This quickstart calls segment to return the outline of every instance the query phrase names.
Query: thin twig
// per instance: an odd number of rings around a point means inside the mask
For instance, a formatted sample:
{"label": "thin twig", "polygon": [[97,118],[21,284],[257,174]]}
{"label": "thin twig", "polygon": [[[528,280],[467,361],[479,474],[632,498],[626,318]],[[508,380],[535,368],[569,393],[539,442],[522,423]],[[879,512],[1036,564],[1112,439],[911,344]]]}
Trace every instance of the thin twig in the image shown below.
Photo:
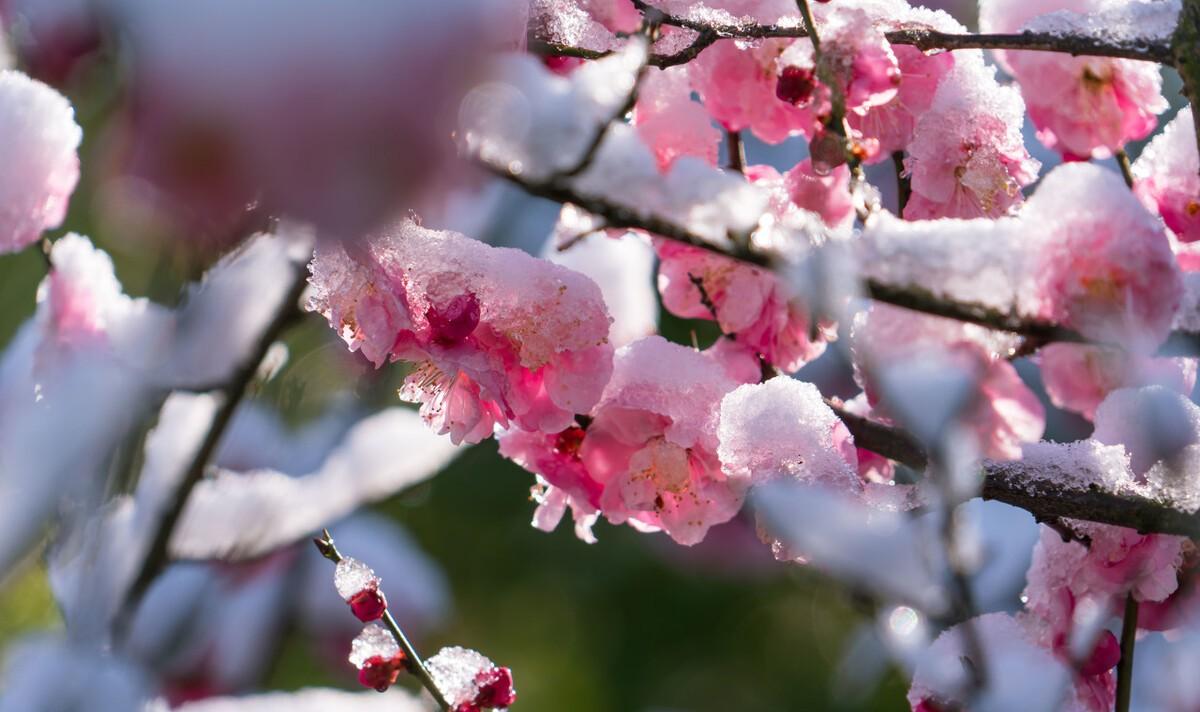
{"label": "thin twig", "polygon": [[746,165],[744,145],[739,131],[726,130],[726,143],[728,154],[728,168],[738,173],[743,173]]}
{"label": "thin twig", "polygon": [[897,215],[902,216],[911,196],[911,179],[905,175],[904,159],[904,155],[902,151],[897,151],[892,153],[892,157],[897,183],[898,207]]}
{"label": "thin twig", "polygon": [[[1200,513],[1138,495],[1104,491],[1095,486],[1080,486],[1069,484],[1068,474],[1052,468],[1047,470],[1019,461],[1003,462],[984,460],[981,464],[984,476],[980,497],[1006,503],[1028,511],[1040,522],[1056,518],[1076,519],[1131,528],[1143,533],[1162,533],[1200,539]],[[916,438],[903,429],[851,414],[833,402],[829,405],[848,428],[857,445],[920,472],[927,467],[928,457]]]}
{"label": "thin twig", "polygon": [[[409,669],[421,684],[433,697],[442,710],[450,712],[452,708],[432,677],[418,652],[395,620],[390,611],[385,611],[382,620],[405,655]],[[322,556],[336,564],[343,559],[328,529],[324,529],[321,537],[313,539],[314,543]]]}
{"label": "thin twig", "polygon": [[1127,595],[1125,603],[1120,644],[1120,651],[1121,655],[1117,670],[1116,700],[1115,712],[1129,712],[1133,679],[1134,650],[1135,650],[1139,605],[1132,592]]}
{"label": "thin twig", "polygon": [[114,624],[118,633],[124,632],[148,587],[169,562],[168,546],[176,525],[184,512],[189,496],[202,477],[209,463],[269,348],[296,313],[296,306],[307,283],[307,266],[298,264],[293,281],[278,307],[272,320],[264,329],[253,349],[232,375],[220,394],[222,401],[172,500],[159,519],[140,567],[130,586],[120,613]]}
{"label": "thin twig", "polygon": [[1113,155],[1120,169],[1122,175],[1128,187],[1132,189],[1134,186],[1134,177],[1130,160],[1128,155],[1124,149],[1120,149]]}
{"label": "thin twig", "polygon": [[[520,187],[528,194],[561,203],[570,203],[605,219],[607,227],[638,229],[734,259],[763,267],[771,267],[770,256],[751,249],[745,242],[735,241],[732,247],[726,247],[699,236],[671,220],[654,215],[643,214],[634,209],[602,197],[582,194],[566,181],[537,181],[485,160],[477,159],[477,164],[491,173]],[[895,285],[868,278],[864,285],[867,296],[874,300],[920,312],[980,325],[991,329],[1013,333],[1031,340],[1030,347],[1056,343],[1090,344],[1120,348],[1120,344],[1097,344],[1076,331],[1056,324],[974,303],[958,301],[940,296],[919,285]],[[1156,356],[1200,356],[1200,332],[1174,331],[1159,348]],[[1022,356],[1034,353],[1030,348],[1022,348]]]}

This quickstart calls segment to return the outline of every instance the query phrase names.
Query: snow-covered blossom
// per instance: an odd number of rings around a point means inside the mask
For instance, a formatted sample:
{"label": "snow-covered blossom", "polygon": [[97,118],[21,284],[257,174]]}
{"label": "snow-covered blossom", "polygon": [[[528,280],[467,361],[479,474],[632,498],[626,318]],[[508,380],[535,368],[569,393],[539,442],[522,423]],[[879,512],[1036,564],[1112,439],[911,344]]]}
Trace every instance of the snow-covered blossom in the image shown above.
{"label": "snow-covered blossom", "polygon": [[765,269],[680,243],[659,239],[655,245],[660,260],[658,284],[665,309],[680,317],[717,321],[723,333],[736,335],[739,344],[761,355],[767,361],[789,373],[823,353],[826,343],[836,338],[836,329],[821,322],[813,339],[812,317],[807,306],[793,295],[775,274]]}
{"label": "snow-covered blossom", "polygon": [[1056,343],[1041,347],[1036,357],[1047,393],[1056,406],[1075,411],[1090,419],[1101,402],[1113,391],[1123,388],[1159,384],[1183,394],[1190,394],[1196,382],[1197,368],[1195,359],[1175,358],[1157,358],[1132,354],[1119,348],[1074,344]]}
{"label": "snow-covered blossom", "polygon": [[[852,112],[847,115],[848,124],[867,140],[878,144],[878,154],[872,160],[884,160],[894,152],[906,150],[913,138],[913,132],[919,119],[929,108],[939,84],[960,57],[976,52],[972,50],[928,54],[915,47],[904,45],[892,45],[891,49],[895,56],[899,71],[899,80],[895,97],[891,101],[864,112]],[[966,32],[965,28],[945,12],[919,7],[907,7],[905,3],[881,3],[877,8],[866,4],[864,8],[876,15],[875,20],[885,29],[896,29],[900,27],[926,27],[945,32]]]}
{"label": "snow-covered blossom", "polygon": [[[1070,679],[1070,669],[1039,643],[1028,625],[1006,613],[989,613],[959,624],[943,632],[925,652],[916,668],[908,695],[908,700],[914,712],[931,712],[944,709],[955,709],[971,701],[970,708],[984,710],[1035,709],[1056,710]],[[974,659],[975,652],[967,636],[971,636],[981,645],[978,654],[983,660]],[[978,679],[984,681],[981,689],[975,690],[973,670],[978,672]],[[1082,712],[1088,708],[1065,707],[1072,712]]]}
{"label": "snow-covered blossom", "polygon": [[1189,106],[1181,109],[1172,120],[1144,149],[1133,166],[1135,192],[1149,209],[1159,214],[1167,226],[1181,242],[1189,243],[1200,240],[1200,155],[1197,150],[1196,130],[1193,121],[1193,109]]}
{"label": "snow-covered blossom", "polygon": [[455,646],[442,649],[425,661],[431,675],[439,690],[445,697],[454,712],[479,712],[486,709],[504,710],[516,701],[516,693],[511,672],[508,668],[496,666],[491,660],[476,651]]}
{"label": "snow-covered blossom", "polygon": [[905,169],[911,180],[912,195],[903,214],[908,219],[998,217],[1008,212],[1023,200],[1021,189],[1036,179],[1040,164],[1027,153],[1021,133],[1025,106],[1016,90],[997,84],[993,69],[984,65],[980,54],[957,54],[954,66],[940,81],[927,110],[918,118],[905,162]]}
{"label": "snow-covered blossom", "polygon": [[359,680],[362,685],[375,689],[380,692],[386,691],[397,679],[399,674],[406,664],[407,657],[391,633],[377,623],[369,623],[353,641],[349,658],[350,663],[359,669]]}
{"label": "snow-covered blossom", "polygon": [[845,427],[825,402],[814,385],[785,376],[778,376],[760,384],[746,384],[727,394],[721,401],[718,434],[720,444],[718,453],[729,479],[751,485],[758,485],[777,478],[793,479],[810,484],[820,484],[853,492],[862,490],[856,474],[852,439],[838,437]]}
{"label": "snow-covered blossom", "polygon": [[[1107,157],[1120,150],[1127,142],[1147,137],[1157,125],[1157,115],[1168,107],[1161,91],[1160,69],[1157,63],[1104,57],[1076,57],[1062,53],[1008,50],[997,55],[1018,82],[1041,141],[1070,160]],[[1061,10],[1092,14],[1126,3],[1119,0],[1055,0],[1051,2],[1029,2],[1025,0],[980,0],[980,29],[984,32],[1017,32],[1032,25],[1036,17]]]}
{"label": "snow-covered blossom", "polygon": [[1031,257],[1028,267],[1036,282],[1037,315],[1078,330],[1086,337],[1102,343],[1120,345],[1136,353],[1150,354],[1167,336],[1183,296],[1181,275],[1162,224],[1145,209],[1117,175],[1094,164],[1063,164],[1047,174],[1023,211],[1022,223],[1038,226],[1030,241]]}
{"label": "snow-covered blossom", "polygon": [[16,71],[0,69],[0,154],[3,158],[4,169],[0,179],[0,254],[17,251],[39,239],[43,231],[60,225],[65,217],[69,199],[79,178],[78,148],[82,139],[82,130],[76,122],[73,109],[67,99],[51,88]]}
{"label": "snow-covered blossom", "polygon": [[553,436],[506,433],[500,436],[501,452],[539,475],[549,488],[540,494],[540,507],[534,523],[545,530],[554,526],[568,504],[573,510],[580,536],[590,540],[590,525],[599,512],[615,525],[626,522],[642,530],[663,530],[680,544],[691,545],[702,540],[709,527],[730,520],[741,507],[744,486],[726,478],[717,455],[718,409],[721,397],[736,386],[718,360],[653,335],[617,350],[613,375],[586,428],[574,425]]}
{"label": "snow-covered blossom", "polygon": [[349,605],[355,616],[364,622],[374,621],[382,617],[387,608],[386,598],[380,588],[381,580],[370,567],[358,560],[351,557],[345,557],[338,562],[335,568],[334,581],[338,593]]}
{"label": "snow-covered blossom", "polygon": [[973,395],[963,398],[961,420],[976,435],[983,453],[992,458],[1011,459],[1021,456],[1021,443],[1039,440],[1045,425],[1044,410],[1037,398],[1021,380],[1013,366],[1005,357],[1010,344],[1004,337],[977,326],[914,312],[883,304],[876,304],[856,318],[853,334],[856,375],[863,384],[867,400],[878,415],[897,417],[910,407],[921,408],[921,404],[907,404],[896,401],[902,394],[890,392],[893,380],[909,378],[905,369],[931,359],[940,359],[956,365],[975,383]]}
{"label": "snow-covered blossom", "polygon": [[695,156],[716,165],[721,134],[712,123],[703,106],[692,100],[687,68],[671,67],[664,70],[648,67],[640,85],[632,122],[640,136],[654,152],[660,169],[666,171],[679,156],[688,155]]}
{"label": "snow-covered blossom", "polygon": [[[890,44],[866,12],[861,9],[841,4],[833,4],[823,16],[818,27],[821,39],[820,66],[814,70],[819,79],[837,82],[846,110],[859,113],[887,104],[896,96],[901,77],[896,57]],[[812,66],[813,55],[811,41],[803,40],[793,44],[779,60],[782,65],[788,67]]]}
{"label": "snow-covered blossom", "polygon": [[599,288],[585,276],[510,248],[493,248],[457,233],[431,231],[405,220],[392,231],[372,237],[352,254],[346,246],[322,246],[312,266],[314,292],[309,307],[323,314],[344,340],[378,366],[391,359],[418,363],[401,391],[402,399],[422,403],[421,415],[438,433],[449,433],[453,442],[477,442],[490,435],[495,425],[556,433],[569,425],[577,413],[586,413],[597,401],[611,368],[610,321]]}

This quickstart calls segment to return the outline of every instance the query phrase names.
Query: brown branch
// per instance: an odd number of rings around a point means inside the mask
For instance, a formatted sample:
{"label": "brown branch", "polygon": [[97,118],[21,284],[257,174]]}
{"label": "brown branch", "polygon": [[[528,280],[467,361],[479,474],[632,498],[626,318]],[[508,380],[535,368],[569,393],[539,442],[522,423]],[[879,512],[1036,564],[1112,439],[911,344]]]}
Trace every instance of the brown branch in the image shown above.
{"label": "brown branch", "polygon": [[130,586],[115,624],[118,633],[125,632],[145,592],[169,561],[168,545],[175,528],[185,509],[189,496],[202,477],[208,465],[269,348],[295,316],[298,301],[307,283],[307,265],[297,265],[295,279],[280,303],[272,320],[264,329],[252,350],[238,367],[220,393],[222,402],[170,503],[159,519],[139,569]]}
{"label": "brown branch", "polygon": [[1115,712],[1129,712],[1130,708],[1134,668],[1133,669],[1139,607],[1138,602],[1131,591],[1126,597],[1123,616],[1122,631],[1120,642],[1120,657],[1117,670],[1117,679],[1115,697]]}
{"label": "brown branch", "polygon": [[572,204],[603,218],[607,227],[640,229],[670,239],[734,259],[761,266],[769,266],[769,260],[766,256],[743,247],[727,249],[693,233],[670,220],[651,214],[645,214],[634,209],[599,196],[588,195],[575,190],[568,181],[554,180],[530,180],[504,167],[478,158],[475,163],[488,172],[518,186],[527,194],[564,204]]}
{"label": "brown branch", "polygon": [[[1069,54],[1075,56],[1095,56],[1146,61],[1175,66],[1191,59],[1183,57],[1174,39],[1170,44],[1150,39],[1132,40],[1124,42],[1083,35],[1062,35],[1044,32],[994,33],[947,33],[928,28],[913,27],[886,31],[885,36],[892,44],[913,46],[926,52],[969,49],[1042,51]],[[660,67],[672,66],[690,61],[704,49],[720,39],[804,38],[809,34],[803,25],[757,24],[753,23],[711,24],[667,13],[643,0],[633,0],[634,5],[643,12],[653,11],[659,15],[661,23],[699,33],[691,46],[672,55],[651,54],[649,64]],[[535,40],[528,46],[538,53],[594,59],[605,56],[608,52],[572,47],[544,40]],[[1187,2],[1179,24],[1189,10]]]}
{"label": "brown branch", "polygon": [[[1020,461],[1004,462],[985,460],[982,464],[984,479],[981,497],[999,501],[1030,511],[1038,521],[1060,518],[1083,520],[1131,528],[1143,533],[1161,533],[1200,538],[1200,514],[1138,495],[1107,492],[1095,487],[1077,487],[1064,482],[1064,473],[1048,472]],[[912,435],[898,428],[847,413],[843,408],[834,407],[834,411],[843,421],[855,439],[855,444],[914,469],[923,470],[928,462],[925,450]]]}
{"label": "brown branch", "polygon": [[744,145],[739,131],[726,130],[726,144],[728,152],[728,168],[738,173],[744,173],[746,162]]}

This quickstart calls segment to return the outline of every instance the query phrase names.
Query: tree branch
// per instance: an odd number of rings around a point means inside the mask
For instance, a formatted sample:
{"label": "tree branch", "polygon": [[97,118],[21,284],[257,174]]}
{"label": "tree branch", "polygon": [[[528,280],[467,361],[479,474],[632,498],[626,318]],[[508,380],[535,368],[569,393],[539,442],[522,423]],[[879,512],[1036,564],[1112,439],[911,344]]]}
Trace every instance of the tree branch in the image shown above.
{"label": "tree branch", "polygon": [[[1062,473],[1049,473],[1020,461],[1003,462],[984,460],[982,464],[984,479],[981,495],[984,499],[1000,501],[1029,511],[1038,521],[1058,518],[1077,519],[1126,527],[1145,533],[1165,533],[1200,539],[1200,514],[1137,495],[1107,492],[1095,487],[1074,487],[1063,482]],[[925,450],[912,435],[901,429],[848,413],[831,402],[831,407],[854,437],[856,445],[917,470],[923,470],[929,462]]]}
{"label": "tree branch", "polygon": [[1134,652],[1135,648],[1139,607],[1137,602],[1132,593],[1127,594],[1124,610],[1120,643],[1120,658],[1117,670],[1117,676],[1115,712],[1129,712],[1130,708],[1133,677]]}
{"label": "tree branch", "polygon": [[[451,706],[429,672],[418,652],[398,624],[389,610],[385,610],[382,619],[391,634],[406,656],[406,661],[409,669],[422,685],[432,696],[441,709],[447,712],[451,712]],[[324,529],[321,537],[315,538],[313,542],[322,556],[336,564],[343,558],[337,548],[329,531]]]}
{"label": "tree branch", "polygon": [[[1179,51],[1174,38],[1170,44],[1151,40],[1121,42],[1093,36],[1030,32],[1010,33],[947,33],[928,28],[913,27],[893,30],[883,33],[891,44],[913,46],[926,52],[971,49],[1006,50],[1025,50],[1062,53],[1078,56],[1094,56],[1154,62],[1178,67],[1182,61],[1194,61],[1200,70],[1200,59],[1192,60]],[[652,11],[660,13],[662,24],[690,30],[700,34],[688,48],[672,55],[652,54],[649,63],[660,68],[689,62],[704,49],[719,39],[804,38],[809,34],[803,25],[757,24],[711,24],[667,13],[643,0],[633,0],[633,5],[643,12]],[[529,45],[534,52],[591,59],[607,56],[608,52],[572,47],[544,40],[534,40]],[[1182,26],[1189,5],[1195,0],[1187,0],[1179,21]]]}
{"label": "tree branch", "polygon": [[133,580],[115,624],[119,633],[130,623],[140,601],[150,585],[169,562],[168,544],[175,528],[184,511],[189,496],[202,477],[209,462],[221,440],[269,348],[296,314],[296,306],[307,283],[307,265],[301,264],[297,268],[293,282],[251,351],[230,378],[221,391],[222,402],[168,507],[158,522],[137,574]]}

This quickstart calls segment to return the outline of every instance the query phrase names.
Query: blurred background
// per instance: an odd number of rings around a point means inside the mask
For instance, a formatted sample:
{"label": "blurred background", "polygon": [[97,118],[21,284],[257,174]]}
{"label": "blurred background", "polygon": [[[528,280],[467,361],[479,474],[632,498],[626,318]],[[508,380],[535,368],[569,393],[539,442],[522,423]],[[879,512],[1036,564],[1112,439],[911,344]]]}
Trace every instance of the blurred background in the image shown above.
{"label": "blurred background", "polygon": [[[906,677],[859,649],[877,627],[874,612],[850,592],[802,567],[777,565],[756,538],[752,522],[738,520],[713,530],[704,544],[688,549],[626,527],[597,526],[598,544],[584,544],[565,525],[549,535],[530,527],[532,476],[497,455],[493,441],[466,450],[440,476],[374,508],[374,513],[409,532],[408,546],[421,565],[385,576],[384,588],[426,654],[453,643],[473,647],[515,671],[521,710],[625,711],[634,710],[905,710]],[[53,85],[71,98],[84,131],[82,178],[61,233],[81,232],[114,257],[118,276],[128,293],[168,304],[228,245],[228,238],[256,225],[177,218],[123,170],[144,130],[139,99],[121,79],[129,58],[86,20],[85,0],[0,0],[17,65]],[[273,575],[279,558],[221,570],[241,614],[252,620],[273,619],[254,643],[255,661],[239,674],[214,672],[201,654],[179,663],[174,698],[322,685],[357,687],[345,658],[349,635],[316,636],[311,621],[304,623],[302,589],[284,584],[280,594],[247,602],[237,595],[246,582]],[[377,371],[346,349],[321,318],[310,315],[287,335],[290,357],[281,372],[254,392],[253,409],[286,425],[276,436],[286,441],[331,407],[396,405],[395,390],[406,373],[401,363]],[[455,228],[489,241],[537,252],[550,234],[560,206],[525,197],[505,187],[481,184],[454,201],[431,226]],[[61,625],[39,552],[33,552],[18,570],[0,573],[0,647],[27,632]],[[33,249],[0,260],[0,348],[34,311],[36,287],[46,271],[40,253]],[[856,392],[846,360],[835,347],[801,373],[829,395],[852,396]],[[788,169],[806,155],[801,140],[771,147],[748,140],[749,160]],[[673,341],[705,345],[717,337],[709,323],[684,323],[663,314],[661,331]],[[1088,435],[1088,424],[1046,403],[1049,439],[1071,440]],[[1027,515],[1000,514],[998,536],[1031,546],[1035,528]],[[1022,576],[1009,576],[988,598],[996,608],[1017,608]],[[195,134],[183,155],[211,158],[220,152]],[[975,5],[950,1],[940,5],[972,25]],[[1029,134],[1028,147],[1047,167],[1056,161]],[[889,168],[874,179],[887,195],[894,193],[894,178]],[[283,556],[324,562],[306,545]],[[412,592],[407,603],[391,587]],[[372,563],[369,552],[347,551]],[[1019,552],[1012,571],[1024,572]],[[313,585],[332,586],[331,576]]]}

